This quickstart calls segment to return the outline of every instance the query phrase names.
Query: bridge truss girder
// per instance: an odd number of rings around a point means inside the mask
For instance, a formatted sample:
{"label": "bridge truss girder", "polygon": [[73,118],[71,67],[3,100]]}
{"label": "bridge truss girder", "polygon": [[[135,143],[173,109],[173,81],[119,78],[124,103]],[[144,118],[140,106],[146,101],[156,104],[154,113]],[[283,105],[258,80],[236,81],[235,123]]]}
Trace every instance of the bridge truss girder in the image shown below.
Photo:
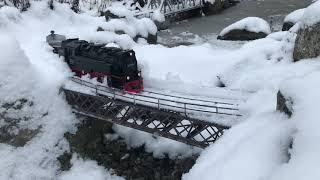
{"label": "bridge truss girder", "polygon": [[213,143],[220,137],[222,136],[225,130],[229,128],[229,127],[224,126],[210,122],[203,121],[189,117],[183,114],[172,111],[130,103],[117,99],[110,98],[106,96],[96,96],[68,90],[64,89],[67,102],[71,105],[76,114],[95,119],[107,121],[116,124],[128,127],[149,133],[167,138],[197,147],[204,148]]}

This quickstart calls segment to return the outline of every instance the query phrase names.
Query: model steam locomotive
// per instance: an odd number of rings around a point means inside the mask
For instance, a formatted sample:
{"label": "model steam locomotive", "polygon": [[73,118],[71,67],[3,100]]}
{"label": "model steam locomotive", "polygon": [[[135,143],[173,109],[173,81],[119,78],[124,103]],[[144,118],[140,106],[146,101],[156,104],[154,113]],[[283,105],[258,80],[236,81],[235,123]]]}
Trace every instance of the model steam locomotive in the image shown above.
{"label": "model steam locomotive", "polygon": [[89,43],[87,41],[76,39],[67,39],[60,35],[55,34],[51,31],[51,35],[47,36],[47,41],[54,49],[53,51],[61,56],[64,56],[66,62],[75,75],[80,77],[86,74],[89,74],[91,78],[97,78],[98,82],[103,82],[107,81],[108,86],[130,92],[137,93],[141,92],[143,89],[143,78],[141,77],[141,73],[138,69],[137,62],[134,50],[123,50],[119,48],[111,47],[107,47],[103,44],[99,44]]}

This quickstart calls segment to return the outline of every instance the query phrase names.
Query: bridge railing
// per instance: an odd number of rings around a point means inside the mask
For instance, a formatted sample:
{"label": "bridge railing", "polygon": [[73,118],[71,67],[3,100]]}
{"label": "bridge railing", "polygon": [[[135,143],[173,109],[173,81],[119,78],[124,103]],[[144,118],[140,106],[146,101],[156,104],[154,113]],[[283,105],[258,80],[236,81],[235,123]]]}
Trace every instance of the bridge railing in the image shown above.
{"label": "bridge railing", "polygon": [[202,0],[149,0],[146,5],[148,12],[143,14],[150,14],[151,11],[160,10],[161,13],[165,15],[168,15],[181,12],[187,11],[189,10],[198,8],[203,6]]}
{"label": "bridge railing", "polygon": [[[148,95],[145,93],[137,94],[126,92],[103,85],[97,84],[81,79],[72,77],[71,79],[73,82],[86,87],[91,88],[96,95],[101,96],[105,96],[109,98],[122,100],[130,103],[143,105],[159,109],[162,109],[181,113],[186,116],[191,115],[212,115],[212,114],[233,116],[237,117],[241,116],[239,108],[235,108],[239,105],[237,104],[220,102],[216,101],[203,100],[184,97],[180,97],[172,95],[165,95],[162,97],[156,97]],[[149,92],[150,94],[154,92]]]}

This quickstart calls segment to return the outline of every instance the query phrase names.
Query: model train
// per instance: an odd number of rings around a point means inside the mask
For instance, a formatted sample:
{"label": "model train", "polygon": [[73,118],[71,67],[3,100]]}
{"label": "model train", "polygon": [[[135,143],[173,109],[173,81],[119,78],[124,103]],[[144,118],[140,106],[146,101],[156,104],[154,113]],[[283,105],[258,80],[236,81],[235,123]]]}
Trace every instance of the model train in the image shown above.
{"label": "model train", "polygon": [[98,81],[101,82],[107,81],[108,86],[130,92],[137,93],[141,92],[143,89],[143,78],[141,77],[141,73],[138,69],[137,61],[133,50],[124,50],[119,48],[113,47],[107,47],[103,44],[99,44],[89,43],[87,41],[76,39],[65,39],[64,36],[58,35],[51,31],[51,35],[47,36],[47,42],[54,48],[54,52],[64,57],[66,62],[75,75],[80,77],[84,75],[89,74],[91,78],[97,78]]}

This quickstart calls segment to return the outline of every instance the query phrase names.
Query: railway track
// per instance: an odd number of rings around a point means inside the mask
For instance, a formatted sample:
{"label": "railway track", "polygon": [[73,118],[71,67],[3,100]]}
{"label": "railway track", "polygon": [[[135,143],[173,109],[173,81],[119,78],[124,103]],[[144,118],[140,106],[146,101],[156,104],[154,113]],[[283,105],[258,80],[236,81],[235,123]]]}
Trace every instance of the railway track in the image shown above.
{"label": "railway track", "polygon": [[138,94],[130,93],[111,88],[105,85],[91,81],[87,81],[79,78],[73,77],[63,88],[67,100],[76,114],[94,119],[103,120],[160,136],[168,138],[191,145],[203,148],[215,142],[223,134],[225,130],[229,129],[233,121],[242,117],[239,107],[240,103],[233,103],[229,101],[205,99],[187,96],[181,96],[154,91],[149,89]]}

